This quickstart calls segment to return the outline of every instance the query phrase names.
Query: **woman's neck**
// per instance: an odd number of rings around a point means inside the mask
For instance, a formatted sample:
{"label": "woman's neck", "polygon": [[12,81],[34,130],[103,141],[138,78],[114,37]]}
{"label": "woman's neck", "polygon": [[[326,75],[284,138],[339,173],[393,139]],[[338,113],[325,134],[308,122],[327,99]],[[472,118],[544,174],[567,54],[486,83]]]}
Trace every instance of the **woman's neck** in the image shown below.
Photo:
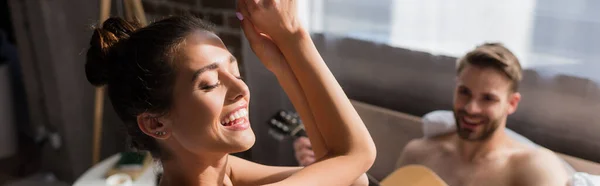
{"label": "woman's neck", "polygon": [[216,186],[222,186],[228,170],[228,154],[213,154],[206,156],[191,155],[193,154],[179,154],[178,155],[172,154],[174,156],[162,161],[163,168],[164,172],[159,185],[162,186],[170,186],[176,185],[197,186],[207,185]]}

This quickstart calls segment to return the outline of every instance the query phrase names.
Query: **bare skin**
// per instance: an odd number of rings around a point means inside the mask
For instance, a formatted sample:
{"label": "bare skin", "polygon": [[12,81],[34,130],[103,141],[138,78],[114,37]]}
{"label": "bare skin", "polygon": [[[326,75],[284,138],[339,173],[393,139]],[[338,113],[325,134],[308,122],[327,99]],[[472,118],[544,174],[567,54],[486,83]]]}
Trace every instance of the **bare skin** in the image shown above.
{"label": "bare skin", "polygon": [[[535,149],[531,148],[512,140],[507,140],[503,146],[497,148],[481,157],[470,159],[467,158],[460,153],[460,139],[456,133],[429,139],[419,139],[411,141],[405,148],[398,166],[403,166],[413,164],[418,164],[423,165],[431,169],[437,174],[449,185],[462,185],[466,186],[473,185],[507,186],[518,185],[566,185],[567,181],[567,176],[560,161],[549,151],[545,149]],[[532,170],[536,172],[525,171],[527,170]]]}
{"label": "bare skin", "polygon": [[[457,132],[433,138],[414,139],[405,148],[398,163],[398,167],[413,164],[423,165],[431,169],[443,179],[448,185],[457,186],[475,186],[479,185],[500,186],[531,186],[535,185],[556,186],[565,186],[568,181],[567,173],[559,159],[551,151],[541,148],[532,148],[511,139],[504,131],[506,124],[506,117],[516,110],[520,97],[518,93],[510,91],[510,80],[494,69],[472,66],[467,66],[457,78],[457,86],[454,98],[454,108],[459,130],[463,127],[469,127],[461,135]],[[470,123],[485,123],[472,126],[467,125]]]}
{"label": "bare skin", "polygon": [[306,137],[300,137],[295,140],[293,144],[295,155],[295,157],[300,166],[307,166],[315,162],[315,155],[313,149],[312,151],[312,146],[309,139]]}
{"label": "bare skin", "polygon": [[[376,154],[374,143],[362,121],[316,49],[308,33],[301,26],[295,15],[295,0],[239,0],[238,9],[243,15],[242,25],[245,35],[254,51],[266,68],[275,75],[304,122],[305,127],[318,159],[312,165],[305,167],[283,167],[260,165],[228,154],[247,150],[255,143],[255,137],[249,123],[248,112],[250,97],[248,86],[241,80],[237,62],[221,41],[215,34],[199,30],[189,34],[179,46],[175,61],[176,71],[173,89],[173,104],[167,115],[158,115],[147,112],[137,116],[138,127],[146,134],[156,139],[162,150],[168,153],[168,157],[161,159],[164,171],[160,186],[183,185],[189,186],[272,185],[368,185],[365,173],[373,164]],[[156,135],[163,131],[165,135]]]}

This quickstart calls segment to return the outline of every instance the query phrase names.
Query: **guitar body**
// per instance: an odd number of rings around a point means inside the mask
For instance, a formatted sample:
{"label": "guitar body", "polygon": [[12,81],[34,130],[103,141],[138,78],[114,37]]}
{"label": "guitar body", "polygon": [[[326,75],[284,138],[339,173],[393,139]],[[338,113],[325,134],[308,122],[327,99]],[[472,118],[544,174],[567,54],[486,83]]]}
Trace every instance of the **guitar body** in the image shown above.
{"label": "guitar body", "polygon": [[418,165],[409,165],[398,169],[390,174],[380,182],[380,186],[448,186],[438,175],[428,168],[424,166]]}

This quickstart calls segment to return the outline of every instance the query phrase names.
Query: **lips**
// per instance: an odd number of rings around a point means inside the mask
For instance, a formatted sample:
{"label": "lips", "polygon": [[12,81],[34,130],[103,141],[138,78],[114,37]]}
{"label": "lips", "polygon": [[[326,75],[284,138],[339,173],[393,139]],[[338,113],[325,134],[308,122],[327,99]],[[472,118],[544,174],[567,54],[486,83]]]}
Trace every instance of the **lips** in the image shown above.
{"label": "lips", "polygon": [[244,118],[248,116],[248,111],[246,108],[242,108],[230,113],[221,120],[221,125],[225,126],[229,126],[234,124],[237,123],[236,120],[239,120]]}
{"label": "lips", "polygon": [[247,118],[248,112],[246,108],[242,108],[230,113],[220,121],[221,125],[226,126],[230,126],[235,124],[239,122],[239,120],[241,120],[245,118]]}
{"label": "lips", "polygon": [[461,117],[461,124],[463,128],[471,129],[472,130],[485,123],[485,119],[481,117],[476,117],[465,116]]}
{"label": "lips", "polygon": [[249,123],[247,106],[245,105],[239,107],[233,111],[224,116],[221,120],[220,123],[226,129],[233,131],[242,131],[247,129],[250,128],[250,123]]}

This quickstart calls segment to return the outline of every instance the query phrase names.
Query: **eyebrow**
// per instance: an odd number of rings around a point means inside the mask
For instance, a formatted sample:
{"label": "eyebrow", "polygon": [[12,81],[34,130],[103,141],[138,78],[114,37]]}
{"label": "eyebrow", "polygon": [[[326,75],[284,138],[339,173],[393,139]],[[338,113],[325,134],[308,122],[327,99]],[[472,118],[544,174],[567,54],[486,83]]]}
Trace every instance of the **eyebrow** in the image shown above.
{"label": "eyebrow", "polygon": [[[197,78],[203,73],[207,71],[214,70],[219,68],[218,62],[214,62],[195,71],[193,76],[192,78],[192,82],[196,81]],[[232,54],[229,59],[229,62],[232,63],[237,61],[237,60]]]}
{"label": "eyebrow", "polygon": [[[481,94],[481,95],[488,96],[490,96],[496,99],[497,99],[500,97],[492,92],[484,92],[482,93]],[[467,87],[464,85],[459,85],[458,89],[463,89],[470,92],[472,91]]]}

